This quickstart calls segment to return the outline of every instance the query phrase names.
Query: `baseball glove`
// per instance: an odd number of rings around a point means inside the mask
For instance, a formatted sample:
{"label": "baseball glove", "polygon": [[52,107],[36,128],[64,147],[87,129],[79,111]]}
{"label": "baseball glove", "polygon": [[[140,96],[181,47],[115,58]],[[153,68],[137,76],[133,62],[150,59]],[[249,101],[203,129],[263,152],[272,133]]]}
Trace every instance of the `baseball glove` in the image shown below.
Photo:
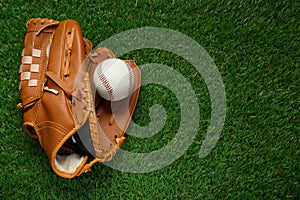
{"label": "baseball glove", "polygon": [[92,51],[92,43],[87,39],[83,37],[79,24],[73,20],[58,21],[45,18],[37,18],[28,20],[19,73],[19,88],[21,103],[17,105],[23,112],[24,123],[23,128],[31,137],[38,139],[47,156],[50,161],[53,171],[61,177],[72,178],[90,170],[96,162],[106,162],[111,160],[125,139],[124,134],[130,122],[138,99],[140,83],[140,71],[135,62],[128,60],[124,61],[133,69],[135,82],[133,92],[126,98],[117,102],[108,101],[100,97],[95,91],[92,80],[92,75],[97,65],[106,59],[115,57],[112,51],[103,47]]}

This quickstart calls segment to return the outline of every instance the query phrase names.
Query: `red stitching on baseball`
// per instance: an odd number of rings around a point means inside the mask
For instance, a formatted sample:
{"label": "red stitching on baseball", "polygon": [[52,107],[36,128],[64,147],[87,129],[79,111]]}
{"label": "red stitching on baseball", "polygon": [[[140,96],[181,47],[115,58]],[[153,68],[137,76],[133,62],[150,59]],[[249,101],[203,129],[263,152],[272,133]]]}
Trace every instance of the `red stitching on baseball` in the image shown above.
{"label": "red stitching on baseball", "polygon": [[133,90],[133,79],[132,74],[133,76],[132,72],[133,73],[131,70],[131,66],[130,68],[129,64],[126,63],[127,69],[128,69],[129,79],[129,80],[128,95],[130,95],[131,91],[132,88]]}
{"label": "red stitching on baseball", "polygon": [[99,66],[97,72],[98,76],[100,80],[104,86],[105,88],[108,92],[111,98],[112,101],[114,98],[114,92],[112,87],[108,80],[106,78],[102,71],[101,66]]}

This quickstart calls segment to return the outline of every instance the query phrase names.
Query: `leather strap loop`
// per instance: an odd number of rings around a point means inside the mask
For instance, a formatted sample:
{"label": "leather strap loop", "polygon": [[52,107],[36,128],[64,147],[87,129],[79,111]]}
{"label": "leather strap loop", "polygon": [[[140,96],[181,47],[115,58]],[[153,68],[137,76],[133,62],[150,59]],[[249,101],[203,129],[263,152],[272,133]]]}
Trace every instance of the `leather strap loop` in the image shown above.
{"label": "leather strap loop", "polygon": [[64,92],[67,96],[69,99],[71,96],[71,94],[73,90],[67,86],[68,85],[53,72],[51,71],[47,71],[46,74],[48,77],[49,78],[59,86]]}

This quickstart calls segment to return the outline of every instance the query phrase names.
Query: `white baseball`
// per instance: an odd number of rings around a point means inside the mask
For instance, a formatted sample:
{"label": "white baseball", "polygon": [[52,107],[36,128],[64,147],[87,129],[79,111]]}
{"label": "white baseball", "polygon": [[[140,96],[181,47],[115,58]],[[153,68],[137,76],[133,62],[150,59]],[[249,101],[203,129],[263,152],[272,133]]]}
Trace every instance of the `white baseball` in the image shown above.
{"label": "white baseball", "polygon": [[127,63],[120,59],[114,58],[110,58],[100,63],[96,68],[93,77],[93,81],[95,85],[98,94],[105,99],[111,101],[116,101],[121,100],[129,96],[133,90],[134,84],[134,74],[132,69]]}

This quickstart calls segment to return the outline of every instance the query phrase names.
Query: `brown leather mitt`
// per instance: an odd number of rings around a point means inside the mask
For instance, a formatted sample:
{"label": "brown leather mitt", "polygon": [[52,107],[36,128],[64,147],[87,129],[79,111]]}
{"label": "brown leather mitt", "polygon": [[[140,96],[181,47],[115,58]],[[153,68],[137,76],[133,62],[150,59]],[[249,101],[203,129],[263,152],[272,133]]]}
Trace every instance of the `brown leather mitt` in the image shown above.
{"label": "brown leather mitt", "polygon": [[19,73],[19,87],[21,102],[18,106],[23,112],[24,123],[23,128],[31,137],[38,139],[41,145],[50,161],[53,171],[60,176],[67,178],[72,178],[90,170],[93,164],[97,162],[105,162],[111,160],[125,139],[124,135],[131,120],[138,99],[141,76],[138,66],[132,61],[126,60],[127,65],[134,71],[134,90],[127,98],[115,102],[107,101],[97,94],[91,78],[98,64],[109,58],[116,57],[109,49],[99,48],[92,52],[92,45],[90,41],[83,37],[79,24],[73,20],[58,21],[45,18],[37,18],[28,20]]}

